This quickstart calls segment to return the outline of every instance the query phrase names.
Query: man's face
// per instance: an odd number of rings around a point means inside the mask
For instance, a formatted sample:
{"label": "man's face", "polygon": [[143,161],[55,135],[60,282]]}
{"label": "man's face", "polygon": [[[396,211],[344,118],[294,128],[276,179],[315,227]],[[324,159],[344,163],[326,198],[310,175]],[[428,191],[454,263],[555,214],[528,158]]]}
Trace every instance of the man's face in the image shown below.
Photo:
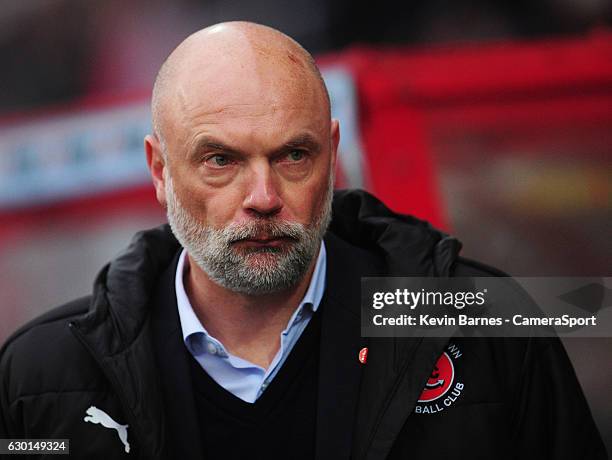
{"label": "man's face", "polygon": [[[280,291],[296,284],[303,276],[316,253],[317,249],[331,219],[331,209],[333,185],[333,176],[330,175],[330,181],[325,203],[318,218],[310,225],[264,218],[240,224],[232,224],[220,230],[200,224],[183,206],[175,193],[171,177],[166,177],[167,216],[173,232],[194,261],[205,271],[212,280],[230,290],[250,295],[257,295]],[[269,241],[256,244],[263,237]],[[247,243],[247,247],[241,248],[241,243]],[[255,240],[253,244],[248,244],[251,240]]]}
{"label": "man's face", "polygon": [[213,280],[231,290],[253,295],[283,290],[297,283],[308,269],[329,222],[338,127],[336,122],[331,123],[324,105],[312,85],[288,78],[286,87],[265,73],[248,79],[233,74],[224,79],[207,79],[206,87],[198,88],[197,82],[180,88],[165,133],[167,153],[163,186],[169,221],[175,234],[192,258]]}

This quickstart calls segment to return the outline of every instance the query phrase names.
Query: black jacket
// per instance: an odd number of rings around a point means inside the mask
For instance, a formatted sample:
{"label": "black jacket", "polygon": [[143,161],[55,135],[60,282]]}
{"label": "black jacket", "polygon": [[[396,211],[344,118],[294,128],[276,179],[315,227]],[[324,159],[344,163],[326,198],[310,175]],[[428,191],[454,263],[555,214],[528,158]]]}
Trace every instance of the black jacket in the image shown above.
{"label": "black jacket", "polygon": [[[499,276],[497,271],[459,257],[460,243],[416,219],[395,214],[366,192],[336,192],[332,224],[326,238],[328,257],[326,289],[321,306],[322,321],[319,363],[316,452],[320,459],[447,458],[490,459],[494,458],[583,459],[606,458],[606,453],[568,358],[557,339],[367,339],[360,336],[360,277],[371,275],[470,276]],[[182,345],[171,274],[179,245],[166,226],[137,234],[126,251],[102,270],[95,283],[93,294],[50,311],[17,331],[0,350],[0,438],[69,438],[73,458],[201,458],[185,349]],[[453,387],[440,399],[422,403],[419,398],[438,359],[444,352],[453,363]],[[102,409],[116,421],[128,425],[129,454],[125,453],[116,431],[83,420],[90,405]],[[359,363],[358,355],[363,346],[369,348],[366,364]]]}

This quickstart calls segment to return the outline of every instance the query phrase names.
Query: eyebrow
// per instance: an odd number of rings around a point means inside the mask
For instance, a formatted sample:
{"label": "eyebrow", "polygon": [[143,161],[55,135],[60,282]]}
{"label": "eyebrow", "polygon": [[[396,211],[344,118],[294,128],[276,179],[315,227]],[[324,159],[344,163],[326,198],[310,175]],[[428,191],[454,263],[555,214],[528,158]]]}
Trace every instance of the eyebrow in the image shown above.
{"label": "eyebrow", "polygon": [[303,133],[291,139],[282,146],[281,150],[289,148],[294,148],[301,147],[306,148],[316,153],[321,150],[321,146],[314,136],[308,133]]}
{"label": "eyebrow", "polygon": [[201,152],[205,150],[220,150],[226,152],[234,153],[238,153],[238,151],[224,144],[213,137],[209,136],[203,136],[197,140],[194,146],[191,150],[188,156],[191,159],[195,158]]}
{"label": "eyebrow", "polygon": [[[196,142],[188,157],[193,158],[197,157],[198,153],[209,150],[215,150],[237,154],[244,154],[241,150],[225,144],[212,136],[203,136],[196,141]],[[321,149],[321,145],[311,133],[302,133],[290,139],[277,148],[271,150],[274,152],[280,152],[295,148],[305,148],[312,151],[314,153],[318,153]]]}

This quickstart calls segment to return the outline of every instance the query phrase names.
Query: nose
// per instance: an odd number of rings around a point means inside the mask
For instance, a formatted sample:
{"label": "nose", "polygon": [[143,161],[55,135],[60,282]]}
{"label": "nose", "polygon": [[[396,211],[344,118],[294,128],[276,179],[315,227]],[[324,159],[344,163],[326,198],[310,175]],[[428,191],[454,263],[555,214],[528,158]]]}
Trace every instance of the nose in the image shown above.
{"label": "nose", "polygon": [[279,213],[283,205],[282,200],[278,193],[273,174],[269,165],[258,165],[252,170],[248,188],[243,205],[243,208],[249,213],[257,217],[269,217]]}

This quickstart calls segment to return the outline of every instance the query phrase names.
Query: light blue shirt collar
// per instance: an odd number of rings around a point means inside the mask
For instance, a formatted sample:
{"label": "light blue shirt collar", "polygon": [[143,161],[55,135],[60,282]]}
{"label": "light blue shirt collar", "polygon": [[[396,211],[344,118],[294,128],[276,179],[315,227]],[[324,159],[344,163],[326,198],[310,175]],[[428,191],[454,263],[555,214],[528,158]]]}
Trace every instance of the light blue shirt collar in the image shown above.
{"label": "light blue shirt collar", "polygon": [[319,307],[324,292],[326,271],[326,249],[322,240],[313,275],[306,293],[282,332],[280,338],[280,348],[267,370],[229,353],[220,341],[208,333],[197,317],[186,293],[183,280],[186,252],[183,248],[179,258],[175,279],[175,288],[179,315],[184,342],[189,351],[211,377],[223,387],[245,401],[254,402],[274,377],[284,362],[314,313]]}

